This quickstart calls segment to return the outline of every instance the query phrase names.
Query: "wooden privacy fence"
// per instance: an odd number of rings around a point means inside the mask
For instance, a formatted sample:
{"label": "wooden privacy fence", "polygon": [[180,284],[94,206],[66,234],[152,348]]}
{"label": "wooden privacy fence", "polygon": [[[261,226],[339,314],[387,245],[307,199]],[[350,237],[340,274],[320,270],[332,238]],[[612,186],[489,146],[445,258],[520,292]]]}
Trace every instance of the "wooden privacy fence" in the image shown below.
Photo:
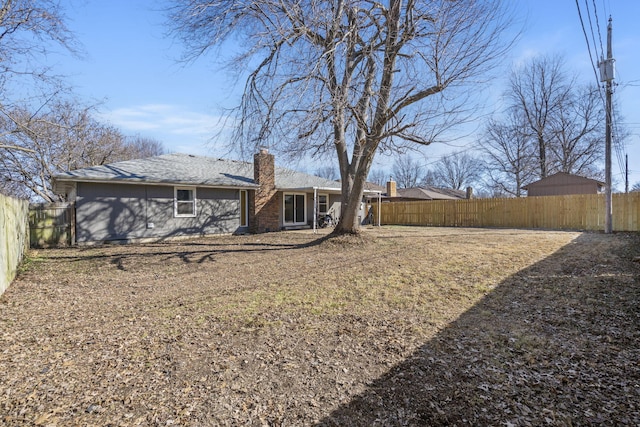
{"label": "wooden privacy fence", "polygon": [[29,215],[30,247],[66,246],[75,244],[75,208],[73,203],[46,203],[42,204],[33,204],[29,206]]}
{"label": "wooden privacy fence", "polygon": [[[535,228],[569,230],[604,230],[605,214],[605,200],[602,194],[587,195],[550,196],[494,199],[442,200],[382,203],[381,224],[463,227]],[[640,192],[613,195],[613,231],[640,231]]]}
{"label": "wooden privacy fence", "polygon": [[28,209],[28,202],[0,194],[0,295],[7,289],[12,281],[15,277],[19,266],[28,248],[28,229],[27,225]]}

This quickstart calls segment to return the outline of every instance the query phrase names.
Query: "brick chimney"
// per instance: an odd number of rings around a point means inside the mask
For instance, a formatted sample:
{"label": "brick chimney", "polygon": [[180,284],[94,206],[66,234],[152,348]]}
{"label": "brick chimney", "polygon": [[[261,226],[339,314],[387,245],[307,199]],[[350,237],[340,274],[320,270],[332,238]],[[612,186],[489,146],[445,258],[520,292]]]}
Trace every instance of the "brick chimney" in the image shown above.
{"label": "brick chimney", "polygon": [[279,230],[280,226],[279,215],[279,206],[275,182],[275,165],[274,156],[268,152],[268,148],[260,148],[260,151],[254,155],[254,181],[259,187],[255,192],[253,203],[250,204],[250,231],[254,233],[261,233]]}
{"label": "brick chimney", "polygon": [[389,180],[386,185],[386,191],[387,197],[395,197],[397,196],[396,187],[396,182],[392,180]]}

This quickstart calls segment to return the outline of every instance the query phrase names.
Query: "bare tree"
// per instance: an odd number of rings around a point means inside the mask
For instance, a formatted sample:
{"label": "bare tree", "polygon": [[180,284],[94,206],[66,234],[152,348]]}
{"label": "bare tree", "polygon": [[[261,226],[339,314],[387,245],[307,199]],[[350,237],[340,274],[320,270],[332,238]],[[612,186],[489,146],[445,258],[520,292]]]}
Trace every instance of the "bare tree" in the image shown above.
{"label": "bare tree", "polygon": [[[50,159],[56,154],[52,147],[46,146],[42,143],[40,136],[42,127],[45,123],[38,123],[26,108],[14,108],[11,112],[3,111],[4,115],[0,116],[0,127],[5,143],[4,148],[0,148],[0,169],[3,191],[14,192],[17,197],[30,197],[30,192],[46,201],[54,200],[52,192],[48,194],[44,189],[50,177]],[[29,161],[29,159],[38,159],[38,161]]]}
{"label": "bare tree", "polygon": [[595,173],[594,167],[602,160],[604,144],[601,143],[604,133],[604,121],[605,115],[601,96],[597,87],[583,87],[575,86],[570,88],[564,101],[558,108],[552,119],[552,133],[549,145],[552,156],[550,160],[553,170],[569,173],[573,173],[587,176]]}
{"label": "bare tree", "polygon": [[436,163],[434,173],[438,182],[445,187],[459,190],[470,186],[474,186],[479,180],[482,172],[482,162],[466,152],[457,152],[443,157]]}
{"label": "bare tree", "polygon": [[51,187],[51,178],[56,173],[84,167],[97,165],[155,154],[162,144],[138,138],[129,140],[116,128],[98,122],[92,117],[93,107],[80,107],[76,102],[66,101],[57,101],[46,104],[46,108],[33,113],[25,107],[15,108],[6,114],[0,116],[0,133],[12,148],[8,149],[0,149],[0,188],[6,193],[50,202],[58,200]]}
{"label": "bare tree", "polygon": [[151,138],[138,135],[125,138],[124,144],[126,153],[125,155],[128,159],[152,157],[164,154],[166,151],[164,145],[161,141]]}
{"label": "bare tree", "polygon": [[534,145],[526,132],[527,126],[523,121],[523,117],[512,109],[503,123],[494,119],[489,121],[484,134],[480,141],[480,145],[484,153],[486,167],[485,175],[488,182],[487,186],[493,194],[506,194],[517,197],[522,195],[521,188],[535,177],[535,170],[536,158]]}
{"label": "bare tree", "polygon": [[393,177],[399,188],[410,188],[418,186],[420,183],[424,173],[422,165],[409,154],[404,154],[396,159],[393,165]]}
{"label": "bare tree", "polygon": [[553,120],[557,117],[561,108],[567,101],[572,83],[562,69],[563,63],[560,57],[536,57],[524,65],[512,71],[507,96],[511,101],[511,108],[515,109],[522,114],[531,137],[536,141],[538,167],[540,178],[544,178],[548,175],[550,164],[548,153],[550,142],[554,133],[552,129]]}
{"label": "bare tree", "polygon": [[381,186],[385,186],[388,181],[389,181],[390,177],[386,171],[382,169],[374,169],[369,171],[369,175],[367,181]]}
{"label": "bare tree", "polygon": [[31,195],[28,190],[22,185],[18,181],[6,180],[7,172],[3,168],[2,164],[0,164],[0,176],[3,178],[0,178],[0,194],[16,198],[23,199],[29,199]]}
{"label": "bare tree", "polygon": [[508,23],[499,0],[441,1],[390,0],[386,2],[347,0],[249,0],[232,2],[219,0],[173,0],[170,21],[175,32],[188,46],[188,59],[196,58],[237,35],[245,49],[236,59],[236,66],[250,69],[238,115],[237,139],[254,151],[257,144],[268,144],[272,148],[292,154],[324,153],[334,149],[338,160],[342,186],[341,218],[334,233],[356,233],[360,229],[357,213],[363,194],[365,180],[378,149],[393,150],[408,143],[429,144],[460,119],[462,84],[473,81],[477,90],[478,78],[501,59],[506,47],[499,38]]}
{"label": "bare tree", "polygon": [[488,187],[517,197],[521,196],[521,186],[559,171],[594,177],[598,176],[598,165],[602,159],[604,146],[601,142],[604,123],[603,104],[597,88],[580,85],[563,70],[563,63],[561,57],[538,57],[512,72],[506,98],[510,101],[504,114],[490,120],[480,141],[487,165],[486,174]]}
{"label": "bare tree", "polygon": [[[34,119],[27,111],[35,111],[43,107],[54,97],[69,90],[62,85],[62,79],[53,72],[50,66],[45,63],[62,48],[66,53],[78,54],[78,48],[74,37],[65,24],[63,11],[59,3],[53,0],[0,0],[0,120],[3,124],[0,134],[0,161],[4,164],[14,161],[12,153],[18,157],[34,154],[34,150],[16,142],[20,137],[38,131],[29,129]],[[10,180],[12,174],[0,165],[0,173],[3,177],[0,187],[3,192],[25,197],[29,193],[18,181]]]}
{"label": "bare tree", "polygon": [[437,187],[435,186],[440,186],[441,184],[437,175],[433,169],[427,169],[421,181],[421,185],[432,186]]}
{"label": "bare tree", "polygon": [[44,62],[48,60],[56,47],[61,47],[68,52],[77,54],[78,50],[75,39],[65,23],[63,10],[56,0],[0,0],[0,111],[15,106],[18,97],[23,104],[27,101],[24,97],[37,95],[28,88],[37,88],[38,96],[42,90],[50,94],[61,90],[61,81]]}
{"label": "bare tree", "polygon": [[315,174],[320,177],[331,180],[339,180],[340,176],[336,168],[335,167],[330,165],[320,167],[316,170]]}
{"label": "bare tree", "polygon": [[68,53],[77,54],[78,50],[74,37],[65,24],[64,12],[59,2],[52,0],[0,0],[0,191],[20,197],[37,198],[47,201],[57,200],[51,189],[51,176],[57,172],[137,157],[153,155],[164,151],[160,142],[140,137],[125,138],[119,130],[96,121],[93,117],[93,107],[83,106],[72,100],[63,100],[69,89],[63,86],[62,78],[54,74],[47,62],[62,49]]}

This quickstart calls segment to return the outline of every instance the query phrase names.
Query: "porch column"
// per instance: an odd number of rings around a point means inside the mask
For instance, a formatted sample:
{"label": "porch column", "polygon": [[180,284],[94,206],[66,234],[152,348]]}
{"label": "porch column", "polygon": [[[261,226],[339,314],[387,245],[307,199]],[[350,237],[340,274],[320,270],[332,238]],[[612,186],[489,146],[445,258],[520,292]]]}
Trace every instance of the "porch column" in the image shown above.
{"label": "porch column", "polygon": [[381,192],[378,192],[378,225],[380,228],[381,224]]}
{"label": "porch column", "polygon": [[313,187],[314,192],[313,199],[313,229],[314,233],[317,233],[317,187]]}

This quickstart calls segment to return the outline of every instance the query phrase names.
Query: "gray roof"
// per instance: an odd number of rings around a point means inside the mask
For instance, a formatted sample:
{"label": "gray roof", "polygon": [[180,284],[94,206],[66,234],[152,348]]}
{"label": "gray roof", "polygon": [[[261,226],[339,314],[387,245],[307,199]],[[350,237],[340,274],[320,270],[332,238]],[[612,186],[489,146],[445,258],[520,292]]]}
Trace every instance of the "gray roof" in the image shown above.
{"label": "gray roof", "polygon": [[592,182],[597,184],[600,186],[605,186],[607,183],[594,179],[585,177],[580,175],[572,174],[564,172],[557,172],[557,173],[550,175],[546,177],[530,183],[520,188],[524,190],[528,190],[530,186],[561,185],[569,185],[579,183],[588,182]]}
{"label": "gray roof", "polygon": [[[79,169],[55,175],[54,180],[58,182],[72,181],[82,181],[137,183],[179,185],[205,186],[214,187],[257,188],[253,175],[254,171],[252,163],[184,154],[174,153],[147,158],[123,161],[109,164]],[[276,187],[280,189],[297,189],[317,187],[325,189],[331,189],[340,190],[340,182],[333,181],[284,168],[275,167]]]}
{"label": "gray roof", "polygon": [[425,186],[423,187],[417,187],[405,189],[397,189],[397,197],[411,198],[429,200],[449,200],[466,199],[466,192],[461,190],[439,188],[430,186]]}

